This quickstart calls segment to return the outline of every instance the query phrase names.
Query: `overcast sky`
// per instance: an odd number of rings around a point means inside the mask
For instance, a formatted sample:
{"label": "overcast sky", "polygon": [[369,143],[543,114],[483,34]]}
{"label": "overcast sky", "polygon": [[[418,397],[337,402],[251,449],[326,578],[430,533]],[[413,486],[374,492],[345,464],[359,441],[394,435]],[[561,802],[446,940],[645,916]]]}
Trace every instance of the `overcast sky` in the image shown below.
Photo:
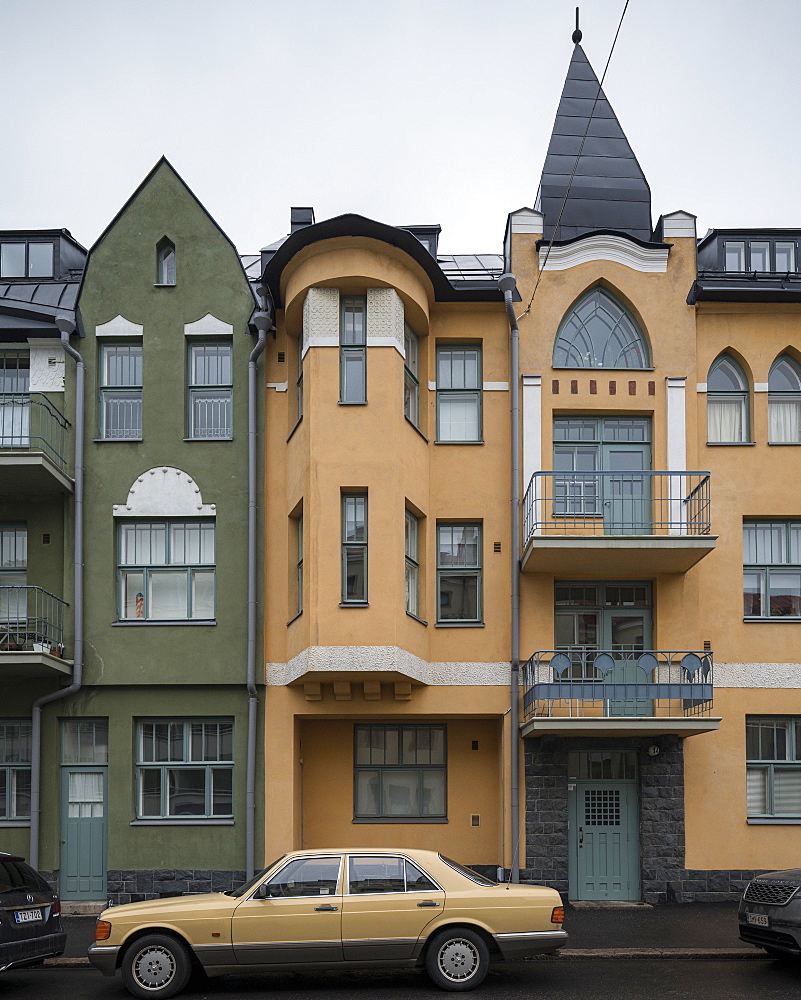
{"label": "overcast sky", "polygon": [[[352,211],[392,225],[441,223],[443,252],[500,252],[507,212],[532,205],[572,49],[575,0],[112,0],[0,0],[0,78],[3,154],[0,158],[0,229],[65,227],[88,248],[161,155],[165,154],[242,253],[252,253],[288,231],[290,205],[313,205],[318,220]],[[697,215],[700,234],[712,226],[800,227],[801,129],[797,107],[801,2],[794,0],[631,0],[603,87],[651,185],[653,217],[682,208]],[[586,0],[580,5],[584,49],[600,79],[625,0]]]}

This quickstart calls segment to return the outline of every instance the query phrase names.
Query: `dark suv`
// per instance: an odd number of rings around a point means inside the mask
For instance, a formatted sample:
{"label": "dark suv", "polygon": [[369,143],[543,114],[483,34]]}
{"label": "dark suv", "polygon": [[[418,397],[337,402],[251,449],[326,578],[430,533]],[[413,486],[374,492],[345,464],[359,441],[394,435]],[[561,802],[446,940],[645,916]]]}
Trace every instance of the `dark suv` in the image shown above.
{"label": "dark suv", "polygon": [[0,852],[0,972],[12,967],[40,964],[45,958],[63,954],[67,937],[62,924],[60,901],[43,878],[20,857]]}
{"label": "dark suv", "polygon": [[801,869],[768,872],[752,880],[745,889],[739,908],[739,931],[741,939],[763,949],[775,957],[786,956],[801,956]]}

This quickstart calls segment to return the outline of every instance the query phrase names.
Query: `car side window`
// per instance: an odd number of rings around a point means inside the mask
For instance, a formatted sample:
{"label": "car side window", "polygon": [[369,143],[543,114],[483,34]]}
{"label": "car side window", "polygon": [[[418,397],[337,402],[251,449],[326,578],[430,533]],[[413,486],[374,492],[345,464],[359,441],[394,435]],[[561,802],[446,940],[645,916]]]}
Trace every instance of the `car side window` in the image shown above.
{"label": "car side window", "polygon": [[268,898],[276,898],[335,895],[337,890],[341,859],[337,857],[305,857],[295,859],[263,885],[258,895]]}
{"label": "car side window", "polygon": [[405,859],[392,856],[352,856],[349,861],[349,893],[354,894],[377,893],[396,893],[410,891],[428,891],[437,890],[438,886],[415,865]]}
{"label": "car side window", "polygon": [[441,888],[433,882],[425,873],[410,861],[406,860],[405,864],[406,886],[406,891],[437,891]]}

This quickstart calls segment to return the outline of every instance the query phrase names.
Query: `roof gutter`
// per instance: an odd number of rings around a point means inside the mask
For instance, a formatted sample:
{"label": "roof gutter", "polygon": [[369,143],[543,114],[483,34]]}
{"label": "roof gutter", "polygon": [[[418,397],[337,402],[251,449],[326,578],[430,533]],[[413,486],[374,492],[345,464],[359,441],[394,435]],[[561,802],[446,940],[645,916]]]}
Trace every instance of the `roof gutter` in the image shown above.
{"label": "roof gutter", "polygon": [[39,849],[41,774],[41,713],[44,705],[61,700],[78,692],[82,686],[84,617],[83,598],[84,474],[84,412],[85,365],[81,355],[69,344],[69,337],[76,329],[75,319],[63,314],[55,319],[64,351],[76,361],[75,442],[74,463],[73,573],[74,645],[72,682],[68,687],[48,694],[36,700],[32,707],[31,806],[29,861],[33,868],[39,869]]}
{"label": "roof gutter", "polygon": [[518,324],[513,305],[513,293],[516,286],[515,274],[507,272],[500,277],[498,285],[503,295],[510,331],[511,504],[511,673],[510,696],[510,786],[511,843],[510,882],[519,883],[519,822],[520,818],[519,795],[519,683],[520,661],[520,552],[521,542],[520,519],[520,415],[519,389],[520,373]]}
{"label": "roof gutter", "polygon": [[257,478],[258,466],[257,443],[258,438],[257,417],[258,390],[257,373],[257,361],[265,349],[268,331],[273,327],[268,296],[264,287],[260,285],[256,290],[260,306],[250,321],[258,332],[257,342],[250,354],[248,362],[248,497],[247,542],[247,677],[248,711],[246,779],[246,880],[252,879],[255,869],[255,778],[257,754],[258,701],[256,683],[257,567]]}

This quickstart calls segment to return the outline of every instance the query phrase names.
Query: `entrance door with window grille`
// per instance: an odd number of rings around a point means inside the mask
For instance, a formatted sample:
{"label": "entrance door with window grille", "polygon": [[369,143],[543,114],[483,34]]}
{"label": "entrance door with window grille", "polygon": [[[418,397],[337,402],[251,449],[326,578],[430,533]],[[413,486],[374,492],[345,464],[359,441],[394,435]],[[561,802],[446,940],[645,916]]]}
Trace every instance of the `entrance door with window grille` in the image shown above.
{"label": "entrance door with window grille", "polygon": [[62,898],[70,900],[103,900],[107,894],[107,789],[108,727],[106,720],[64,720],[62,727],[62,769],[61,792],[62,798],[60,891]]}

